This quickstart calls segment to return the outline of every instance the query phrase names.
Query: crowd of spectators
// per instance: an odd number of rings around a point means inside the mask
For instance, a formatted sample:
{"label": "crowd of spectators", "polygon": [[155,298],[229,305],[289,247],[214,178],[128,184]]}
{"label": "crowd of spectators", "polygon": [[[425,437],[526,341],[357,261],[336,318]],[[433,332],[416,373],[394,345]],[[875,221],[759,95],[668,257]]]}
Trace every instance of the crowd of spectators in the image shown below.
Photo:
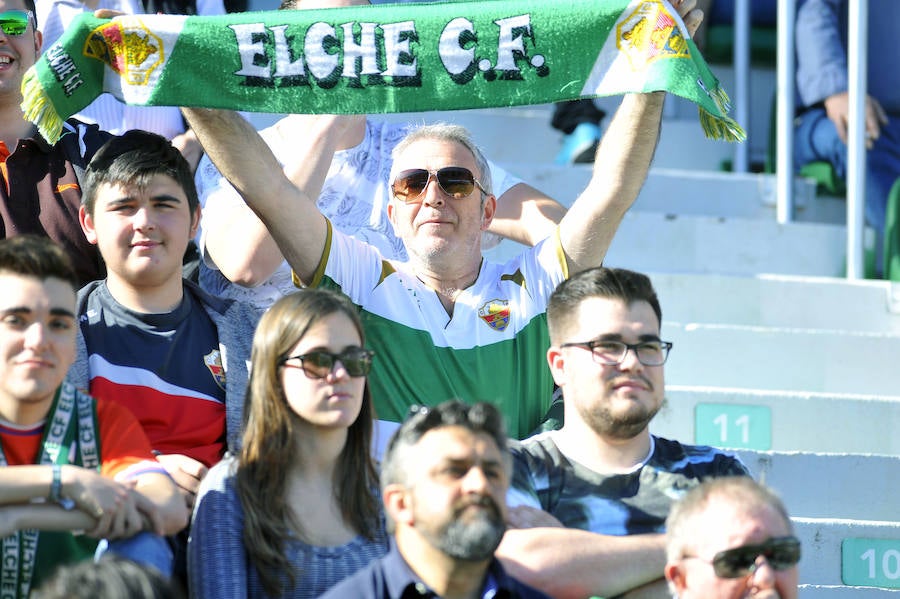
{"label": "crowd of spectators", "polygon": [[[796,597],[798,549],[785,508],[728,452],[651,435],[648,426],[664,402],[664,366],[673,344],[661,337],[662,309],[647,275],[603,266],[606,251],[647,176],[659,136],[664,93],[627,95],[592,152],[592,179],[570,209],[489,162],[464,128],[447,124],[413,127],[378,124],[362,116],[290,115],[260,134],[238,113],[186,107],[180,131],[107,131],[71,118],[59,143],[49,145],[22,116],[20,83],[43,47],[37,16],[92,9],[60,0],[36,9],[32,0],[0,0],[0,149],[3,153],[0,258],[0,502],[3,596],[160,597],[588,597],[729,596],[739,584],[764,596]],[[529,246],[504,265],[482,257],[497,235]],[[703,20],[695,0],[673,1],[690,34]],[[288,0],[284,10],[366,4],[359,0]],[[198,281],[184,278],[183,263],[195,243],[201,257]],[[198,164],[185,149],[183,135],[207,153]],[[547,420],[556,389],[563,413]]]}

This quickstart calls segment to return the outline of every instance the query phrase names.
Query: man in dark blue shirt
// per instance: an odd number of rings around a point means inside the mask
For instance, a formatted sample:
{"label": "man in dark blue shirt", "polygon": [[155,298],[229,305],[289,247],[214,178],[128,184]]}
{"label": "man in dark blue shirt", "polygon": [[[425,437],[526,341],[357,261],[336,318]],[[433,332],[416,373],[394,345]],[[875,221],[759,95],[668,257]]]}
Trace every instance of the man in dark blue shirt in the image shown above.
{"label": "man in dark blue shirt", "polygon": [[505,531],[505,495],[510,481],[511,463],[501,414],[493,405],[484,403],[469,405],[459,401],[448,401],[431,408],[415,408],[390,441],[382,465],[382,492],[389,528],[394,534],[394,542],[388,555],[334,587],[322,598],[405,598],[409,597],[544,598],[548,596],[510,577],[493,554]]}

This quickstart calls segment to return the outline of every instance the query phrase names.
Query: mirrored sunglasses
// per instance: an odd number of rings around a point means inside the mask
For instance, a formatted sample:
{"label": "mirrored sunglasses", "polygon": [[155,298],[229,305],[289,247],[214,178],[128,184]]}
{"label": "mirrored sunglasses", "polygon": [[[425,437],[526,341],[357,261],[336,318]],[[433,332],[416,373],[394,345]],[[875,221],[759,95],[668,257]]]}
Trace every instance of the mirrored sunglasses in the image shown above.
{"label": "mirrored sunglasses", "polygon": [[12,10],[0,13],[0,29],[5,35],[18,36],[24,34],[28,27],[29,22],[32,17],[32,11]]}
{"label": "mirrored sunglasses", "polygon": [[394,179],[391,185],[394,196],[405,203],[413,203],[420,199],[432,177],[436,180],[442,191],[447,195],[455,199],[461,199],[469,196],[474,190],[476,186],[483,193],[487,193],[468,168],[461,167],[446,167],[433,171],[425,169],[410,169],[399,172]]}
{"label": "mirrored sunglasses", "polygon": [[712,561],[715,574],[721,578],[738,578],[746,576],[756,570],[759,556],[764,556],[769,565],[776,571],[786,570],[794,566],[799,562],[801,555],[801,545],[799,540],[792,536],[788,536],[769,539],[765,543],[736,547],[720,552],[715,555]]}
{"label": "mirrored sunglasses", "polygon": [[[350,377],[359,377],[367,375],[370,370],[374,351],[358,348],[358,349],[348,350],[338,354],[322,351],[313,351],[305,354],[287,357],[281,360],[281,364],[286,367],[301,368],[308,377],[314,379],[320,379],[324,378],[333,371],[338,361],[342,364]],[[299,365],[291,364],[290,361],[300,361]]]}

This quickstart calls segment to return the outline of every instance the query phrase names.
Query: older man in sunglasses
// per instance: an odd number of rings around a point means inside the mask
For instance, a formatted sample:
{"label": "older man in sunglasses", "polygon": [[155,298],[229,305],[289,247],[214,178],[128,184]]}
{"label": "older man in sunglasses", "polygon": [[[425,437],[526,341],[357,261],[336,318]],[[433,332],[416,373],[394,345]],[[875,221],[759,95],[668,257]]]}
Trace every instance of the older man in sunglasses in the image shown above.
{"label": "older man in sunglasses", "polygon": [[0,0],[0,164],[0,238],[29,233],[49,237],[64,247],[73,261],[80,284],[103,277],[104,271],[97,248],[89,243],[81,230],[77,217],[81,197],[80,178],[91,156],[111,136],[94,126],[70,118],[63,124],[63,137],[52,146],[38,133],[36,127],[25,119],[21,108],[22,98],[21,85],[24,74],[36,61],[42,50],[43,38],[36,21],[34,0]]}
{"label": "older man in sunglasses", "polygon": [[682,599],[795,599],[797,595],[798,576],[797,565],[801,556],[800,542],[793,534],[791,521],[781,500],[770,490],[746,477],[733,477],[708,481],[690,491],[672,510],[667,521],[668,531],[666,577],[673,595]]}
{"label": "older man in sunglasses", "polygon": [[[375,249],[339,233],[317,209],[315,201],[340,136],[352,122],[352,117],[312,116],[291,163],[282,168],[256,132],[234,114],[188,108],[184,112],[211,159],[262,220],[292,268],[298,285],[339,287],[360,308],[367,328],[368,343],[379,357],[369,380],[379,418],[398,423],[410,404],[420,401],[435,403],[455,397],[469,401],[488,400],[501,408],[511,435],[521,438],[537,427],[550,403],[553,381],[541,357],[549,343],[544,316],[550,292],[571,274],[600,264],[626,211],[636,198],[646,176],[658,138],[664,93],[626,95],[599,148],[591,181],[551,236],[504,265],[488,263],[482,256],[481,235],[494,219],[497,204],[482,155],[464,132],[454,127],[426,127],[412,134],[395,149],[391,180],[394,195],[388,207],[388,218],[410,255],[407,262],[386,259]],[[675,2],[692,32],[703,16],[693,9],[695,0]]]}

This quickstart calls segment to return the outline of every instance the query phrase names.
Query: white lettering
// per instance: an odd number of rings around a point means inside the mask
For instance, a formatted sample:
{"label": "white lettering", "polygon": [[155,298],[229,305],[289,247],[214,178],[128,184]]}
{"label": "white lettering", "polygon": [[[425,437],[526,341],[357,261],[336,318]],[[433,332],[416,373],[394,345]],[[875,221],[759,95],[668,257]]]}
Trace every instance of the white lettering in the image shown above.
{"label": "white lettering", "polygon": [[474,40],[474,30],[472,22],[467,19],[461,17],[451,20],[441,34],[439,44],[439,54],[445,69],[452,75],[459,75],[465,72],[475,60],[475,48],[468,49],[464,48],[460,38],[465,32],[469,32]]}
{"label": "white lettering", "polygon": [[[410,38],[415,36],[414,21],[402,22],[382,25],[385,53],[386,68],[383,75],[390,77],[414,77],[417,73],[417,61],[410,52]],[[408,61],[401,62],[401,56],[413,57],[412,61],[407,64]],[[412,34],[404,36],[405,32]],[[401,36],[406,38],[401,40]]]}
{"label": "white lettering", "polygon": [[[521,15],[495,21],[500,29],[498,45],[496,69],[506,71],[517,71],[516,55],[525,58],[525,50],[521,30],[525,30],[531,36],[530,15]],[[513,31],[519,29],[519,34],[513,37]]]}
{"label": "white lettering", "polygon": [[325,49],[325,41],[329,38],[337,42],[335,29],[326,23],[319,22],[310,26],[307,32],[304,47],[309,72],[319,80],[327,79],[338,68],[340,61],[339,56],[335,53],[328,53]]}
{"label": "white lettering", "polygon": [[[238,44],[238,50],[241,61],[241,69],[234,74],[242,76],[266,78],[270,78],[270,65],[265,53],[265,45],[263,39],[267,35],[263,23],[252,23],[250,24],[236,24],[229,27],[234,31]],[[254,36],[258,37],[260,41],[253,41]],[[260,59],[259,65],[256,60]]]}

